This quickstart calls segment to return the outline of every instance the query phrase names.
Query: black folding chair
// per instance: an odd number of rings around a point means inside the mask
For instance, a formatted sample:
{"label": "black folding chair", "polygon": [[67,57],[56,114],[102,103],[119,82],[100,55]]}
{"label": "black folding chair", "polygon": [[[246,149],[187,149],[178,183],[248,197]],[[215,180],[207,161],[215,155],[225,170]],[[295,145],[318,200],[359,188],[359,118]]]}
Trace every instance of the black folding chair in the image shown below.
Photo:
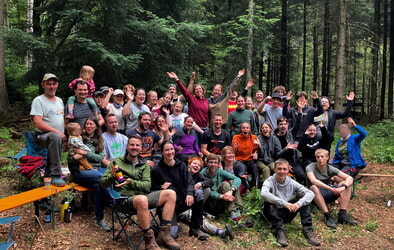
{"label": "black folding chair", "polygon": [[10,248],[15,242],[16,241],[11,241],[11,240],[13,233],[14,223],[20,219],[21,219],[21,216],[12,216],[14,217],[10,217],[0,218],[0,225],[10,224],[10,230],[9,235],[6,241],[7,242],[0,242],[0,250],[6,250]]}
{"label": "black folding chair", "polygon": [[[113,187],[108,190],[108,192],[110,199],[110,206],[112,209],[112,228],[113,240],[118,240],[123,232],[129,244],[132,249],[138,249],[143,241],[143,234],[141,236],[136,244],[133,244],[127,232],[129,225],[134,225],[142,229],[137,220],[133,218],[137,213],[137,211],[133,209],[130,209],[129,200],[127,196],[121,196]],[[155,233],[158,233],[159,229],[159,224],[156,218],[157,218],[158,214],[157,213],[156,208],[152,209],[148,209],[151,216],[150,224]],[[120,230],[118,231],[114,228],[117,221],[120,226]]]}

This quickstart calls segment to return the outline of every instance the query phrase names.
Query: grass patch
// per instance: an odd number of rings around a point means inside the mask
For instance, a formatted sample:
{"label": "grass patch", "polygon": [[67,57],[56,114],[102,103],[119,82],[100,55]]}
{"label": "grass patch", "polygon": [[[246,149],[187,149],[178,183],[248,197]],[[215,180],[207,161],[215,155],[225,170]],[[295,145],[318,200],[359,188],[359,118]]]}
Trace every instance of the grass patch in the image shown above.
{"label": "grass patch", "polygon": [[374,232],[378,227],[378,223],[377,225],[376,220],[377,219],[371,218],[369,222],[365,224],[365,228],[367,231]]}

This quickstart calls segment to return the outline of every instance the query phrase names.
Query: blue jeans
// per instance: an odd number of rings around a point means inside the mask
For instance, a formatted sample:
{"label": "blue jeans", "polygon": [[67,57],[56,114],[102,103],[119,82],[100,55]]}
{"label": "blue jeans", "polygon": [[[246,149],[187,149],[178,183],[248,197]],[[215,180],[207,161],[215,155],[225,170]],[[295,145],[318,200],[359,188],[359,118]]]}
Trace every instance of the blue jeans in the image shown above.
{"label": "blue jeans", "polygon": [[103,173],[98,170],[93,168],[94,169],[80,171],[76,171],[73,173],[74,175],[75,182],[85,187],[94,189],[94,200],[95,206],[96,220],[99,220],[104,218],[104,203],[106,196],[105,189],[101,188],[99,184],[101,178],[103,174]]}

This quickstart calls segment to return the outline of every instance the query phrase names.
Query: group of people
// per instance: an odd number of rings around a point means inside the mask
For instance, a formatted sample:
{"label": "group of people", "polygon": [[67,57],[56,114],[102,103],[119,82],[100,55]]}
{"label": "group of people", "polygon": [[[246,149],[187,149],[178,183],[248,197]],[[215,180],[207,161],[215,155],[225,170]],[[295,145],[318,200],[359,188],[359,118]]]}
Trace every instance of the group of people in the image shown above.
{"label": "group of people", "polygon": [[[205,241],[210,235],[233,239],[233,228],[228,224],[222,229],[215,227],[204,217],[208,214],[228,213],[238,227],[251,227],[254,223],[242,214],[242,196],[248,194],[252,188],[261,188],[261,195],[264,200],[263,212],[267,220],[271,223],[279,244],[288,246],[283,225],[292,220],[299,210],[304,235],[310,244],[318,246],[320,242],[314,235],[309,207],[312,202],[324,213],[327,227],[336,228],[336,223],[326,204],[339,200],[340,206],[337,223],[358,224],[348,216],[348,212],[353,178],[366,164],[361,154],[361,142],[367,135],[366,131],[349,118],[354,98],[353,91],[347,97],[347,106],[344,112],[333,110],[327,97],[319,98],[316,92],[312,91],[313,106],[308,105],[308,94],[302,91],[295,93],[296,105],[291,107],[292,92],[281,86],[276,87],[273,94],[264,98],[263,91],[257,90],[254,100],[248,95],[253,85],[253,80],[249,79],[241,95],[236,90],[245,71],[241,69],[225,90],[222,85],[214,85],[211,98],[206,98],[204,86],[196,82],[196,73],[192,73],[189,84],[186,88],[174,72],[166,73],[177,84],[170,84],[167,92],[160,99],[156,91],[151,90],[146,94],[144,89],[128,84],[122,89],[112,89],[106,85],[95,91],[94,70],[91,66],[82,66],[79,77],[68,85],[75,92],[64,107],[61,98],[55,97],[59,79],[52,73],[45,74],[41,83],[44,93],[33,100],[31,114],[36,129],[35,142],[49,151],[45,176],[51,176],[52,184],[60,186],[65,184],[61,177],[61,157],[63,143],[68,145],[68,165],[75,182],[94,189],[94,199],[97,225],[107,231],[111,230],[104,220],[104,207],[106,199],[106,188],[112,185],[122,195],[128,196],[130,209],[135,210],[143,232],[147,249],[159,249],[157,242],[175,250],[181,247],[175,240],[178,236],[177,221],[183,221],[190,225],[189,235]],[[150,227],[148,208],[160,207],[160,232],[156,240]],[[333,163],[329,164],[331,145],[333,141],[336,120],[348,117],[348,122],[340,126],[340,139],[336,145]],[[116,178],[115,164],[122,171],[125,181],[119,183]],[[351,128],[359,133],[351,135]],[[183,94],[178,96],[177,88]]]}

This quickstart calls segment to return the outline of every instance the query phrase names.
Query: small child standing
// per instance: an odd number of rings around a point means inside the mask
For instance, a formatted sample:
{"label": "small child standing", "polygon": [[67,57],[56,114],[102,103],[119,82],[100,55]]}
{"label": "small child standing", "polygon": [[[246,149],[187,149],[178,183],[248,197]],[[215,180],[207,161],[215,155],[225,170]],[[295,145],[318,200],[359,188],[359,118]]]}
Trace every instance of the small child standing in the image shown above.
{"label": "small child standing", "polygon": [[[71,82],[69,83],[68,87],[72,89],[73,89],[76,82],[81,81],[85,81],[88,85],[88,95],[87,102],[92,109],[96,117],[99,115],[98,110],[99,110],[95,102],[92,98],[93,93],[95,90],[95,84],[93,80],[94,75],[95,71],[93,67],[87,65],[83,65],[80,71],[79,78],[75,79]],[[75,96],[70,96],[72,97],[69,97],[67,102],[68,108],[68,112],[65,118],[68,119],[73,119],[74,117],[73,113],[74,105],[76,98]]]}
{"label": "small child standing", "polygon": [[80,154],[74,152],[75,149],[80,149],[88,152],[92,152],[91,151],[88,146],[86,146],[83,142],[81,134],[81,127],[79,123],[71,122],[66,125],[66,128],[69,135],[68,142],[68,148],[69,154],[73,156],[74,158],[75,159],[79,161],[79,170],[87,170],[92,169],[92,167],[90,163],[89,163],[84,155]]}

